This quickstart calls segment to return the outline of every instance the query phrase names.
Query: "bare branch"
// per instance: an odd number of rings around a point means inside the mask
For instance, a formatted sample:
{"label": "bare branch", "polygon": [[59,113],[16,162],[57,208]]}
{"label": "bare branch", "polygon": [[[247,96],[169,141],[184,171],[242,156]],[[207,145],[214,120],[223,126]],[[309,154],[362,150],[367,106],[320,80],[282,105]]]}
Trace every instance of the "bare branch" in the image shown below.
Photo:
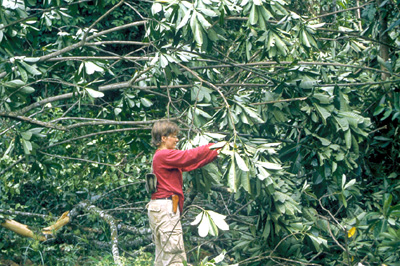
{"label": "bare branch", "polygon": [[119,169],[116,165],[107,163],[98,162],[86,159],[69,157],[65,156],[62,156],[54,154],[50,154],[39,150],[38,152],[40,153],[48,156],[57,158],[62,159],[72,160],[95,164],[102,165],[106,166],[113,167],[118,171],[124,175],[128,177],[130,177],[134,178],[134,176],[132,176]]}
{"label": "bare branch", "polygon": [[375,2],[375,0],[372,0],[360,6],[352,7],[353,8],[348,8],[343,10],[339,10],[334,12],[323,14],[321,14],[315,17],[311,18],[310,17],[307,21],[319,19],[323,17],[329,16],[345,12],[349,11],[356,10],[360,9],[366,6]]}
{"label": "bare branch", "polygon": [[97,46],[111,44],[131,45],[147,46],[151,46],[150,45],[149,43],[134,41],[122,41],[116,40],[118,41],[101,41],[90,43],[86,43],[86,46]]}
{"label": "bare branch", "polygon": [[36,120],[29,117],[24,116],[11,112],[0,112],[0,117],[5,117],[13,119],[20,121],[28,122],[28,123],[41,126],[42,127],[50,128],[59,130],[66,131],[67,129],[61,126],[54,125],[50,123]]}
{"label": "bare branch", "polygon": [[137,56],[69,56],[65,57],[60,57],[50,58],[46,61],[52,62],[65,61],[75,60],[79,61],[86,60],[119,60],[124,59],[134,61],[149,61],[153,59],[153,57]]}

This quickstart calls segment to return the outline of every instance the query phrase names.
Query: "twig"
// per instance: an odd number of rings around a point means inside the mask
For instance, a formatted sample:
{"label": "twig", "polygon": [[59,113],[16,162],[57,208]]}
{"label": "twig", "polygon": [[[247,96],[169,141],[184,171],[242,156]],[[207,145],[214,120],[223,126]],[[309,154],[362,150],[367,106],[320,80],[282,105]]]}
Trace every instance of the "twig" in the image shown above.
{"label": "twig", "polygon": [[22,157],[16,161],[6,168],[4,169],[0,172],[0,176],[1,176],[6,172],[12,168],[16,165],[20,163],[21,161],[25,159],[25,157]]}
{"label": "twig", "polygon": [[74,138],[69,139],[59,142],[57,142],[46,147],[42,148],[42,150],[44,150],[63,144],[75,141],[80,139],[89,138],[98,135],[108,134],[112,134],[121,132],[130,131],[143,130],[147,130],[152,129],[149,127],[143,127],[139,128],[128,128],[118,129],[103,131],[92,133]]}
{"label": "twig", "polygon": [[130,175],[119,169],[112,164],[107,163],[103,163],[90,160],[79,158],[75,158],[71,157],[63,156],[52,154],[47,153],[40,150],[37,151],[40,153],[49,156],[61,159],[65,159],[70,160],[80,161],[88,163],[90,163],[107,166],[111,167],[115,167],[115,169],[121,173],[126,176],[131,177],[133,178],[134,177]]}
{"label": "twig", "polygon": [[108,10],[94,22],[91,24],[84,34],[83,39],[82,37],[82,42],[85,43],[88,35],[90,32],[95,26],[97,24],[112,12],[117,8],[123,4],[125,0],[121,0],[118,4],[114,5],[111,9]]}
{"label": "twig", "polygon": [[307,21],[313,20],[328,16],[334,15],[336,14],[345,12],[359,9],[363,8],[363,7],[373,3],[376,0],[372,0],[360,6],[358,6],[342,10],[335,11],[330,13],[322,14],[312,18],[309,18]]}

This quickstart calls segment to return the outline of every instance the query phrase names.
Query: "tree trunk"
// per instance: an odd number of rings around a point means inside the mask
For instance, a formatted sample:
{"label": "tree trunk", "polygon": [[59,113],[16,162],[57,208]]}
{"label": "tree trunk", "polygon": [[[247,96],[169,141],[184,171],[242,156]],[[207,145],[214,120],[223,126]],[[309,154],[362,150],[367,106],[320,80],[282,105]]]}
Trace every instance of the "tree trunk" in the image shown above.
{"label": "tree trunk", "polygon": [[[387,9],[384,7],[386,6],[380,7],[381,3],[382,5],[383,0],[377,0],[377,7],[379,14],[380,34],[379,32],[380,49],[379,54],[381,58],[382,58],[384,62],[387,62],[389,58],[389,47],[388,45],[389,41],[389,37],[387,29],[388,27]],[[381,74],[382,80],[386,80],[390,75],[391,74],[383,73]],[[387,68],[383,65],[381,63],[381,69],[387,72]]]}

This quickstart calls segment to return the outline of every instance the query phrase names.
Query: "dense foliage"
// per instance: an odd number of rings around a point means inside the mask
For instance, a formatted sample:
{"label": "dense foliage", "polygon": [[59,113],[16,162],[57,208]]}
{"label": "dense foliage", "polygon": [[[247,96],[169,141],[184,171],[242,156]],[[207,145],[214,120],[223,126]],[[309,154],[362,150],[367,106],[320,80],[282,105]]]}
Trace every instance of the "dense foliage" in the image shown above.
{"label": "dense foliage", "polygon": [[[0,225],[0,264],[12,261],[22,264],[49,265],[151,265],[152,249],[145,206],[148,199],[143,180],[150,167],[154,149],[150,144],[150,129],[155,120],[168,119],[176,121],[181,127],[180,148],[185,149],[209,142],[225,143],[217,161],[201,169],[185,174],[186,210],[183,219],[189,261],[199,265],[228,264],[251,265],[395,265],[400,259],[400,223],[399,148],[400,93],[399,88],[400,8],[396,0],[352,1],[241,0],[79,1],[44,1],[0,0]],[[52,232],[44,239],[24,238],[6,228],[11,220],[30,226],[36,236],[42,236],[42,228],[51,224],[67,210],[71,220],[57,232]],[[196,218],[203,220],[196,220],[199,227],[188,224]],[[229,230],[224,230],[224,220],[229,224]]]}

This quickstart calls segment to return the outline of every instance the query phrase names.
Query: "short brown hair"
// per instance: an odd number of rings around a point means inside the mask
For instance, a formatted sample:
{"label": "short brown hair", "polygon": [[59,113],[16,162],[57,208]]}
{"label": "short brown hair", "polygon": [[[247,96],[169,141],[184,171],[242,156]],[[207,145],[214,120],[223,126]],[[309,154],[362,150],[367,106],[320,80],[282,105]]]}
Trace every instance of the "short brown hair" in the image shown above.
{"label": "short brown hair", "polygon": [[158,121],[154,123],[151,133],[152,135],[152,145],[156,146],[157,147],[161,145],[161,142],[162,136],[169,136],[173,134],[178,134],[179,132],[179,128],[177,124],[173,122],[169,121]]}

